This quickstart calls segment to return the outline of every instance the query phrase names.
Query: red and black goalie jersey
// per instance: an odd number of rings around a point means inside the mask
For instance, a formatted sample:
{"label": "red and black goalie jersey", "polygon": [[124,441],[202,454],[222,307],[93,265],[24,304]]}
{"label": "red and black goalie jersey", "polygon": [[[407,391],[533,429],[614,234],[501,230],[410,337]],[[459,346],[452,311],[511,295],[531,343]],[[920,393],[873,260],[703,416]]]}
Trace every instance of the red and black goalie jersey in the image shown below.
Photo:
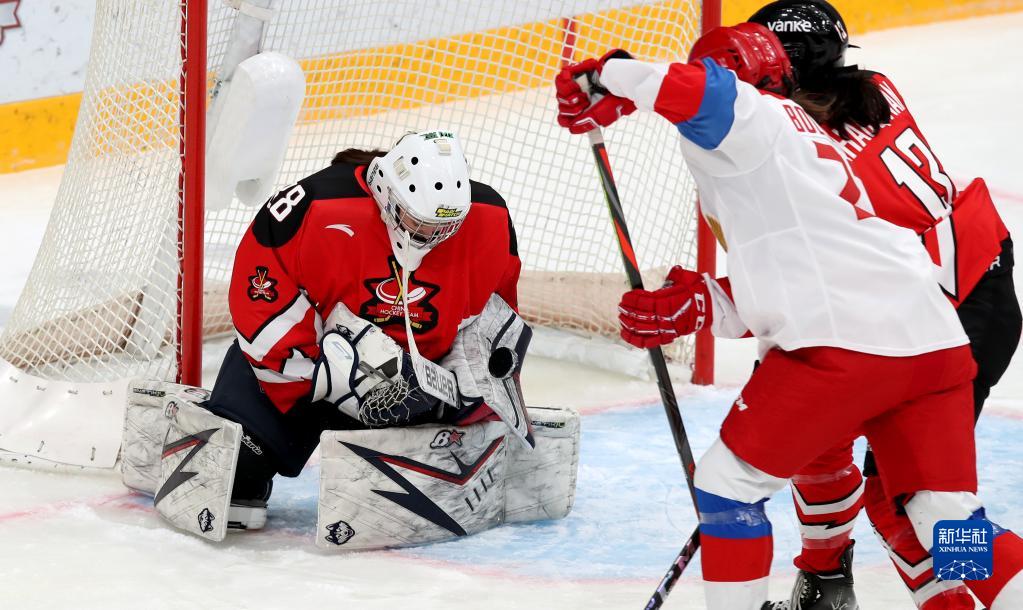
{"label": "red and black goalie jersey", "polygon": [[826,127],[852,160],[854,172],[862,179],[877,216],[893,223],[913,230],[922,236],[925,245],[939,269],[939,282],[949,299],[958,307],[1001,253],[1002,243],[1009,235],[995,207],[983,179],[976,179],[960,193],[927,143],[900,93],[886,76],[877,73],[875,79],[891,108],[892,120],[875,135],[869,129],[853,124],[845,125],[848,139],[843,139],[833,127]]}
{"label": "red and black goalie jersey", "polygon": [[[402,272],[393,255],[384,222],[364,180],[365,166],[337,163],[283,190],[260,209],[237,250],[229,294],[229,305],[239,344],[268,397],[284,413],[309,393],[324,320],[339,301],[358,316],[379,326],[403,348],[408,349],[400,285]],[[410,277],[407,292],[411,328],[422,356],[435,361],[448,352],[463,319],[480,313],[494,292],[517,310],[517,283],[520,271],[515,232],[504,201],[493,188],[475,181],[471,183],[472,208],[458,232],[431,250]]]}

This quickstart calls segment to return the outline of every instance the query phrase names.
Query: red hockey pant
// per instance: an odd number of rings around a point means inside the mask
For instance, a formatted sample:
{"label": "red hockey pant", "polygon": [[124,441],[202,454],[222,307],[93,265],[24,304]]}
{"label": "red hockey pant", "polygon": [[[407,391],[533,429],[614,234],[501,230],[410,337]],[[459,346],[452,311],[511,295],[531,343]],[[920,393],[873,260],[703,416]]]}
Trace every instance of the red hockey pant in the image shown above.
{"label": "red hockey pant", "polygon": [[[829,450],[858,434],[865,435],[873,448],[884,496],[900,503],[918,491],[975,493],[976,483],[971,382],[976,368],[967,346],[908,357],[885,357],[832,348],[809,348],[788,352],[770,351],[743,390],[721,428],[721,441],[743,462],[772,477],[791,478]],[[726,556],[737,542],[711,537],[705,541],[704,556],[705,573],[711,566],[715,582],[728,582]],[[1010,540],[996,547],[996,568],[1007,580],[1023,567],[1018,537],[1009,533]],[[970,585],[986,604],[997,594],[997,583],[982,581]],[[769,571],[770,552],[764,553],[762,569],[747,565],[739,582]],[[764,544],[747,536],[743,544],[760,549]],[[703,477],[714,477],[714,473],[703,472]],[[727,485],[713,485],[717,489],[727,489]]]}

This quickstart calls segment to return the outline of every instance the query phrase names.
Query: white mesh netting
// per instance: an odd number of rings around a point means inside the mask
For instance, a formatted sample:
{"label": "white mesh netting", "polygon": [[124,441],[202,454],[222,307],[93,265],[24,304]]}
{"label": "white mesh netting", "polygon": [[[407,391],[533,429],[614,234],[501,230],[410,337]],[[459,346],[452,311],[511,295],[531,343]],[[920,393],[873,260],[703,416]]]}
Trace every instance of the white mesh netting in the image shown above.
{"label": "white mesh netting", "polygon": [[[350,0],[291,0],[277,4],[261,49],[283,52],[301,62],[307,81],[305,104],[278,181],[282,187],[327,165],[335,152],[346,147],[387,147],[408,129],[442,127],[459,132],[476,179],[492,184],[506,199],[517,227],[524,274],[520,290],[522,311],[534,322],[591,333],[614,334],[616,298],[626,286],[620,258],[586,139],[557,128],[551,80],[562,63],[621,47],[649,61],[683,58],[700,30],[700,2],[683,0],[643,3],[608,0]],[[0,357],[42,378],[75,381],[110,381],[140,374],[171,379],[176,372],[179,247],[179,144],[180,4],[161,0],[99,0],[86,88],[68,164],[46,235],[26,288],[0,340]],[[635,114],[605,136],[641,267],[652,285],[672,263],[695,265],[695,192],[678,150],[677,135],[662,119]],[[232,330],[222,289],[230,274],[235,244],[256,211],[236,203],[228,210],[207,214],[205,327],[208,336]],[[227,48],[237,11],[216,0],[210,0],[208,50],[211,88]],[[691,346],[682,344],[673,356],[691,362]]]}

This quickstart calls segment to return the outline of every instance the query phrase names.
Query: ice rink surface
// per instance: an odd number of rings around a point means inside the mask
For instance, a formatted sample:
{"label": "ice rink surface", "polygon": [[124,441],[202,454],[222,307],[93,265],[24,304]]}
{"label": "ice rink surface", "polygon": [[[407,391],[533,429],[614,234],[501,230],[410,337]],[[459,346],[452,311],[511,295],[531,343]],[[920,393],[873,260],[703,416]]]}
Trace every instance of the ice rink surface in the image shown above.
{"label": "ice rink surface", "polygon": [[[654,384],[536,358],[527,364],[524,389],[529,403],[572,405],[584,413],[583,444],[576,504],[570,517],[558,522],[503,527],[466,539],[413,549],[340,556],[322,552],[313,547],[318,470],[314,463],[297,479],[278,479],[266,531],[236,535],[217,546],[168,529],[154,513],[147,498],[127,492],[116,474],[72,475],[0,467],[0,609],[98,608],[217,609],[335,608],[370,609],[532,608],[569,609],[640,608],[696,523]],[[927,138],[960,184],[978,175],[986,177],[1009,229],[1023,235],[1023,174],[1016,142],[1023,134],[1023,117],[1018,110],[1023,91],[1022,13],[870,34],[855,40],[864,47],[854,58],[864,66],[887,73],[901,89]],[[993,395],[977,430],[981,492],[991,516],[1006,527],[1023,527],[1023,365],[1018,357]],[[0,177],[0,326],[7,319],[32,263],[63,169],[53,168]],[[678,386],[683,413],[697,456],[709,445],[725,412],[750,369],[754,353],[752,342],[718,342],[718,387]],[[911,609],[912,605],[862,517],[857,528],[856,589],[864,609]],[[794,573],[790,560],[798,545],[796,522],[786,492],[768,504],[775,525],[776,553],[772,590],[778,599],[788,592]],[[697,569],[691,569],[664,607],[694,609],[703,607]]]}

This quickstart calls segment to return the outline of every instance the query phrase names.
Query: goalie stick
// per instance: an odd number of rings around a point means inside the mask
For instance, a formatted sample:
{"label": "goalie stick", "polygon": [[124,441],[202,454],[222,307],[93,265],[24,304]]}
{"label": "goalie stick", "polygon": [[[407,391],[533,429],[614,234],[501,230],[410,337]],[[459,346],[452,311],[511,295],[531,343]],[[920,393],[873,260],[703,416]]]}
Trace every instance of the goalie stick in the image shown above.
{"label": "goalie stick", "polygon": [[[587,133],[618,242],[628,281],[632,289],[643,289],[643,282],[612,172],[601,128],[597,127]],[[695,510],[696,502],[694,480],[695,462],[673,388],[662,349],[658,346],[647,349],[655,372],[662,402],[682,465]],[[645,607],[648,610],[655,610],[661,607],[666,597],[698,550],[700,542],[698,526],[691,535]],[[580,78],[579,82],[584,91],[588,93],[590,88],[586,78]]]}

